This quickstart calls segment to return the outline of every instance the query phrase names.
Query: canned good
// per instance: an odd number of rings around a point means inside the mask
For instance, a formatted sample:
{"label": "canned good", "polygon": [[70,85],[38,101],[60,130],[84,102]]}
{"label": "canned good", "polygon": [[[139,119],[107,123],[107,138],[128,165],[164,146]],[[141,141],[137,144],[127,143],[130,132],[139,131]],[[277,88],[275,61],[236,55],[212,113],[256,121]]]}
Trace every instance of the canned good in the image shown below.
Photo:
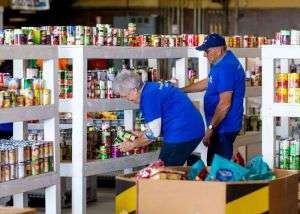
{"label": "canned good", "polygon": [[289,89],[288,90],[288,103],[300,103],[300,88],[291,88]]}
{"label": "canned good", "polygon": [[106,90],[100,90],[100,99],[105,99],[106,97]]}
{"label": "canned good", "polygon": [[280,155],[280,160],[279,165],[280,169],[289,169],[289,164],[290,160],[289,156]]}
{"label": "canned good", "polygon": [[53,143],[51,142],[49,143],[48,144],[49,157],[52,157],[54,155],[53,150]]}
{"label": "canned good", "polygon": [[5,164],[9,164],[9,151],[6,149],[5,149],[1,151],[1,162]]}
{"label": "canned good", "polygon": [[288,88],[288,74],[286,73],[278,73],[275,75],[276,83],[276,87],[279,88]]}
{"label": "canned good", "polygon": [[2,177],[3,181],[9,181],[10,179],[10,174],[11,176],[10,171],[10,165],[7,164],[2,166],[3,168],[3,176]]}
{"label": "canned good", "polygon": [[41,103],[41,97],[40,90],[36,89],[35,91],[34,89],[34,105],[40,105]]}
{"label": "canned good", "polygon": [[107,159],[111,158],[110,157],[109,154],[100,154],[99,153],[98,158],[102,160]]}
{"label": "canned good", "polygon": [[4,107],[4,92],[2,91],[0,91],[0,108]]}
{"label": "canned good", "polygon": [[44,159],[42,158],[43,159],[39,159],[39,171],[40,169],[39,174],[43,174],[44,172]]}
{"label": "canned good", "polygon": [[46,158],[44,158],[43,163],[44,169],[44,173],[46,173],[50,172],[49,162],[48,157]]}
{"label": "canned good", "polygon": [[43,159],[44,157],[44,145],[43,144],[39,144],[39,159]]}
{"label": "canned good", "polygon": [[19,146],[17,150],[17,158],[19,163],[22,162],[24,162],[25,156],[24,147],[23,146]]}
{"label": "canned good", "polygon": [[18,174],[18,178],[24,178],[25,176],[25,163],[23,162],[19,162],[18,165],[18,170],[17,168]]}
{"label": "canned good", "polygon": [[290,151],[289,146],[290,148],[290,143],[288,139],[284,139],[286,140],[282,140],[280,143],[280,152],[281,156],[288,157],[290,155]]}
{"label": "canned good", "polygon": [[49,156],[49,147],[48,143],[44,143],[43,146],[44,154],[44,158],[48,158]]}
{"label": "canned good", "polygon": [[10,166],[10,180],[18,179],[17,178],[17,172],[16,165],[14,164],[10,164],[9,168]]}
{"label": "canned good", "polygon": [[34,97],[33,90],[29,89],[25,90],[25,106],[33,106],[34,104]]}
{"label": "canned good", "polygon": [[53,156],[49,156],[48,159],[49,168],[49,172],[54,171],[54,160]]}
{"label": "canned good", "polygon": [[40,149],[38,144],[33,144],[31,147],[32,154],[31,155],[31,160],[34,161],[38,160],[40,156],[39,151],[40,153]]}
{"label": "canned good", "polygon": [[3,104],[3,108],[10,108],[12,105],[11,101],[12,103],[12,98],[10,93],[8,92],[4,92],[3,96],[4,94]]}
{"label": "canned good", "polygon": [[25,176],[31,176],[32,174],[32,169],[31,165],[32,165],[30,161],[26,161],[25,164]]}
{"label": "canned good", "polygon": [[32,175],[39,175],[40,173],[40,164],[38,159],[34,161],[32,161],[31,165],[32,165],[31,169],[32,167]]}
{"label": "canned good", "polygon": [[101,80],[99,82],[99,86],[100,90],[105,90],[106,88],[106,82]]}
{"label": "canned good", "polygon": [[20,95],[16,97],[16,105],[17,107],[21,107],[25,105],[25,97],[22,95]]}
{"label": "canned good", "polygon": [[276,102],[283,103],[287,103],[288,101],[288,89],[286,88],[277,88],[276,91]]}
{"label": "canned good", "polygon": [[84,27],[82,26],[76,26],[75,29],[75,44],[78,45],[84,45]]}
{"label": "canned good", "polygon": [[5,37],[4,41],[5,45],[13,45],[14,43],[14,30],[10,29],[5,29],[4,31]]}
{"label": "canned good", "polygon": [[74,26],[67,26],[67,45],[75,45],[76,28],[75,26]]}
{"label": "canned good", "polygon": [[32,155],[32,152],[31,147],[27,146],[25,147],[24,148],[24,161],[27,162],[25,161],[30,161],[32,157],[31,153]]}
{"label": "canned good", "polygon": [[293,170],[297,170],[300,169],[300,163],[299,158],[300,156],[299,155],[297,156],[290,156],[289,167],[289,169]]}
{"label": "canned good", "polygon": [[16,150],[11,148],[8,152],[9,160],[9,164],[13,164],[17,163],[17,157]]}
{"label": "canned good", "polygon": [[300,141],[295,140],[291,140],[290,143],[290,148],[289,146],[290,150],[290,156],[299,156],[300,154]]}
{"label": "canned good", "polygon": [[298,73],[289,73],[288,76],[288,88],[299,88],[300,86],[300,74]]}
{"label": "canned good", "polygon": [[49,89],[43,89],[43,100],[42,104],[45,105],[50,105],[51,103],[51,90]]}

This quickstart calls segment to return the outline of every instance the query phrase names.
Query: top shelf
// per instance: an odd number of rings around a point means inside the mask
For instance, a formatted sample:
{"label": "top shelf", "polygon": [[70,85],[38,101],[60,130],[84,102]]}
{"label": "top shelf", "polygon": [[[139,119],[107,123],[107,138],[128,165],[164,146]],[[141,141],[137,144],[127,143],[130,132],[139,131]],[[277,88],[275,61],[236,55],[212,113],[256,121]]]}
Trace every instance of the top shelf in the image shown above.
{"label": "top shelf", "polygon": [[57,59],[58,57],[57,51],[57,47],[53,46],[41,45],[22,45],[16,46],[18,45],[11,46],[1,45],[0,48],[0,59],[3,60],[24,59]]}
{"label": "top shelf", "polygon": [[[59,58],[74,58],[78,56],[83,56],[87,59],[97,58],[116,59],[122,59],[126,58],[135,59],[162,59],[175,58],[200,57],[204,57],[203,52],[198,51],[193,47],[120,47],[94,46],[86,46],[77,45],[73,46],[58,46]],[[239,57],[261,57],[261,48],[236,48],[230,49]]]}
{"label": "top shelf", "polygon": [[300,58],[300,45],[266,45],[262,47],[262,57],[265,58],[281,58],[285,59],[292,58]]}
{"label": "top shelf", "polygon": [[[230,50],[237,56],[235,57],[242,58],[252,58],[261,57],[261,48],[228,48],[228,50]],[[190,47],[189,49],[188,47],[188,57],[196,58],[200,57],[204,57],[204,52],[202,51],[198,51],[194,48]]]}
{"label": "top shelf", "polygon": [[74,46],[59,46],[59,58],[71,58],[76,57],[77,54],[82,54],[87,59],[95,58],[118,59],[130,58],[133,59],[149,59],[154,58],[152,59],[175,58],[183,58],[187,57],[187,48],[183,47],[167,47],[169,48],[161,47],[118,47],[110,46],[112,47],[104,46],[83,46],[78,45]]}

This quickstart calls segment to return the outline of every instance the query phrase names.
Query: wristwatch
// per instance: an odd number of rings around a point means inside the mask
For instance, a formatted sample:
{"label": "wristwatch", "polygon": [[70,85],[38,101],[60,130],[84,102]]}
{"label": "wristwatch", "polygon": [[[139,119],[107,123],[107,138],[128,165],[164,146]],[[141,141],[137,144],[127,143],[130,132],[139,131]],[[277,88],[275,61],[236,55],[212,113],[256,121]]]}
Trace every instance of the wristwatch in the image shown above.
{"label": "wristwatch", "polygon": [[213,126],[210,124],[208,127],[208,129],[213,130]]}

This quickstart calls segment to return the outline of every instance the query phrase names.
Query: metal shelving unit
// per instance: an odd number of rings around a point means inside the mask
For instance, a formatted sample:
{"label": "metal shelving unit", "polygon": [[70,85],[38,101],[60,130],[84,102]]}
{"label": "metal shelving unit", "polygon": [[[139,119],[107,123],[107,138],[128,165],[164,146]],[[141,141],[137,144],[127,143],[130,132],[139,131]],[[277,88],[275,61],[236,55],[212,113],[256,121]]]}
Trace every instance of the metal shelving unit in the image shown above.
{"label": "metal shelving unit", "polygon": [[61,213],[60,202],[60,180],[58,172],[59,172],[59,149],[58,126],[58,112],[57,69],[57,48],[49,46],[19,46],[0,46],[0,59],[7,60],[13,60],[14,69],[13,67],[14,78],[25,78],[25,68],[26,60],[31,59],[44,59],[43,70],[43,77],[46,81],[46,88],[51,89],[51,105],[41,106],[16,107],[14,108],[0,109],[0,123],[14,122],[14,139],[19,140],[24,139],[27,131],[27,125],[25,121],[32,120],[44,120],[43,124],[45,131],[45,140],[54,142],[54,172],[42,174],[37,176],[31,176],[21,179],[13,180],[6,182],[0,183],[0,197],[14,195],[14,206],[18,207],[22,207],[26,206],[26,199],[25,192],[41,188],[45,188],[46,208],[46,213],[52,214]]}
{"label": "metal shelving unit", "polygon": [[95,58],[112,59],[147,59],[151,60],[172,58],[176,60],[176,67],[178,75],[177,79],[184,79],[187,62],[188,48],[157,48],[148,47],[142,48],[134,47],[107,47],[85,46],[58,46],[59,58],[67,58],[72,59],[73,67],[73,86],[73,99],[65,100],[61,100],[59,107],[60,112],[72,112],[73,123],[72,126],[72,137],[73,141],[72,148],[72,163],[61,163],[61,168],[60,172],[61,176],[72,177],[72,214],[86,213],[86,176],[90,176],[120,170],[146,165],[158,158],[159,151],[137,155],[133,155],[114,159],[88,161],[86,157],[87,136],[86,135],[86,112],[124,110],[124,120],[125,128],[129,130],[133,129],[134,121],[134,112],[139,106],[122,99],[100,99],[96,100],[87,99],[87,60]]}
{"label": "metal shelving unit", "polygon": [[[275,129],[275,117],[300,117],[300,104],[282,103],[276,103],[274,99],[275,91],[275,78],[274,59],[280,59],[281,63],[281,69],[284,71],[288,71],[288,59],[300,59],[300,45],[273,45],[271,46],[263,46],[262,51],[262,67],[263,71],[262,84],[263,84],[262,95],[263,100],[262,105],[262,151],[264,158],[272,168],[274,164],[275,152]],[[286,127],[281,127],[285,133],[288,133],[288,122],[282,122]]]}

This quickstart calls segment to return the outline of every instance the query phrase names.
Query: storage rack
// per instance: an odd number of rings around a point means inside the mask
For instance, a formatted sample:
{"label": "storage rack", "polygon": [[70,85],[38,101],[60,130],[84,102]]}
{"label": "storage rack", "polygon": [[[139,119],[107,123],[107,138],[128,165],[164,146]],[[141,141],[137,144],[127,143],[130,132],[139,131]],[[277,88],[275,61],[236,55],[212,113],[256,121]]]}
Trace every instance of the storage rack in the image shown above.
{"label": "storage rack", "polygon": [[280,59],[281,69],[283,71],[288,71],[288,59],[300,59],[300,45],[272,45],[268,46],[263,46],[262,51],[262,67],[263,71],[262,82],[263,86],[262,95],[263,100],[262,105],[262,153],[264,158],[272,169],[274,165],[275,155],[275,132],[276,128],[275,123],[275,117],[287,117],[282,119],[282,123],[284,124],[281,128],[281,132],[285,133],[286,137],[288,134],[288,117],[300,117],[300,104],[282,103],[276,103],[274,99],[275,89],[275,78],[274,59]]}
{"label": "storage rack", "polygon": [[[121,110],[125,110],[124,117],[125,128],[129,130],[133,129],[134,121],[134,110],[138,109],[138,106],[122,99],[101,99],[95,100],[91,99],[87,99],[87,60],[95,58],[110,59],[176,59],[176,67],[178,75],[177,79],[183,79],[185,75],[187,52],[187,48],[172,48],[150,47],[141,48],[135,47],[108,47],[86,46],[58,46],[59,58],[67,58],[72,59],[73,67],[73,86],[73,99],[61,100],[59,106],[59,112],[72,112],[73,123],[72,124],[72,137],[73,141],[72,148],[72,162],[65,163],[61,163],[60,175],[64,177],[72,177],[72,214],[82,213],[86,213],[86,176],[90,176],[119,170],[123,170],[140,166],[144,166],[157,159],[159,151],[107,160],[98,160],[88,161],[86,157],[87,136],[86,135],[86,112]],[[185,72],[179,72],[180,69]]]}
{"label": "storage rack", "polygon": [[26,60],[31,59],[43,59],[43,77],[46,81],[46,87],[51,90],[51,105],[43,106],[37,106],[15,107],[4,109],[0,109],[0,123],[13,122],[14,124],[14,129],[13,138],[17,140],[25,139],[25,137],[27,130],[27,123],[24,121],[37,120],[44,120],[43,124],[45,131],[45,141],[53,141],[54,155],[54,172],[47,173],[36,176],[31,176],[6,182],[0,183],[0,197],[14,195],[14,206],[19,207],[25,207],[27,202],[25,192],[42,188],[45,188],[46,203],[46,214],[55,214],[61,212],[60,203],[60,188],[59,165],[59,149],[58,126],[58,107],[57,74],[57,58],[58,60],[57,48],[50,46],[0,46],[0,59],[7,60],[13,60],[13,69],[14,77],[19,78],[25,78],[25,68]]}
{"label": "storage rack", "polygon": [[[246,157],[247,155],[247,146],[251,147],[253,145],[261,143],[262,139],[260,131],[254,131],[252,132],[248,132],[244,135],[238,136],[234,144],[235,149],[241,148]],[[188,58],[197,58],[198,62],[199,80],[204,79],[207,77],[209,70],[209,64],[206,57],[204,57],[204,52],[198,51],[194,48],[188,48]],[[245,58],[261,58],[261,48],[229,48],[234,53],[236,57],[240,59],[241,63],[245,66]],[[258,97],[262,96],[262,86],[256,87],[246,87],[245,102],[244,106],[247,106],[247,98],[254,97]],[[204,94],[202,91],[197,93],[189,93],[189,98],[195,101],[200,101],[200,104],[203,103]],[[195,151],[195,152],[201,155],[202,160],[206,160],[207,147],[202,144],[201,143]],[[203,116],[204,116],[203,106],[201,105],[200,110]],[[185,82],[181,82],[181,88],[186,84],[186,79]]]}

